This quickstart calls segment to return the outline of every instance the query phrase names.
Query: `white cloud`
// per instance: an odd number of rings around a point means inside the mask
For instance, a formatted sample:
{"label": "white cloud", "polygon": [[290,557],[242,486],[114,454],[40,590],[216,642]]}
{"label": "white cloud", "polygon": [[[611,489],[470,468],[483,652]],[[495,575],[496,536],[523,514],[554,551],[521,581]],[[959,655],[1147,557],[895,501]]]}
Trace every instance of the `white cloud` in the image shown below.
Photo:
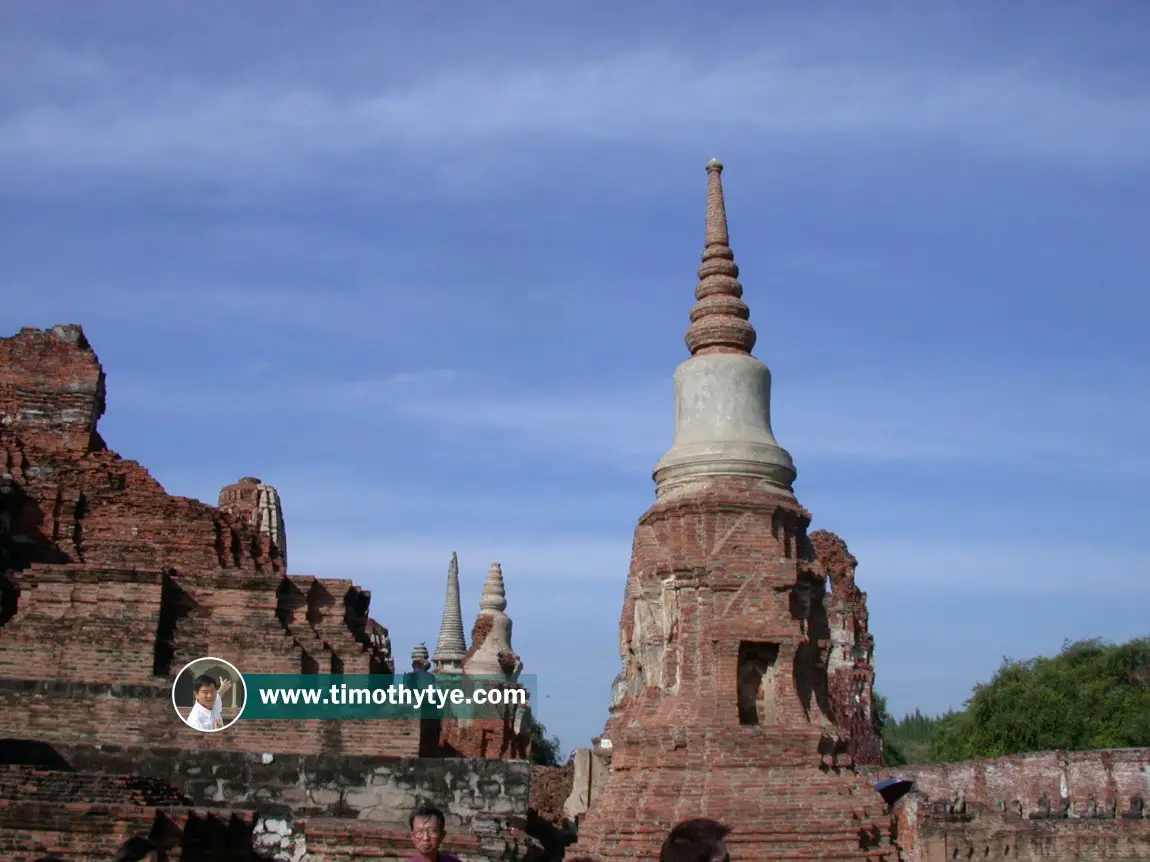
{"label": "white cloud", "polygon": [[[1150,138],[1150,96],[1144,90],[1126,94],[1090,87],[1081,80],[1018,68],[969,69],[840,62],[773,51],[713,62],[687,51],[647,49],[596,61],[558,61],[542,66],[457,67],[401,82],[393,79],[356,90],[325,85],[322,80],[250,79],[215,85],[173,80],[125,66],[112,73],[124,86],[77,93],[74,98],[10,108],[0,120],[0,165],[9,173],[67,169],[295,183],[331,177],[330,167],[366,158],[379,167],[373,174],[399,184],[408,164],[438,165],[458,178],[459,165],[475,162],[485,171],[498,166],[497,153],[511,160],[547,144],[713,145],[727,140],[818,141],[849,146],[858,141],[909,143],[933,141],[991,154],[1095,164],[1145,165],[1146,149],[1137,142]],[[356,185],[371,184],[371,177],[357,173]]]}
{"label": "white cloud", "polygon": [[[772,409],[774,429],[781,444],[802,464],[813,460],[1004,465],[1033,473],[1128,478],[1150,475],[1150,459],[1143,444],[1150,436],[1150,407],[1124,394],[1146,388],[1137,369],[1080,367],[1078,378],[1037,376],[1006,369],[971,369],[967,378],[953,369],[922,369],[901,375],[811,375],[775,384]],[[277,381],[236,390],[178,390],[138,380],[119,380],[109,395],[112,403],[130,402],[149,412],[195,415],[207,405],[231,411],[256,411],[271,418],[303,403],[341,418],[350,435],[401,419],[412,425],[465,434],[493,435],[508,445],[637,470],[651,468],[673,438],[674,397],[671,383],[612,383],[598,388],[556,385],[545,390],[511,385],[454,369],[415,368],[357,381],[337,382],[310,380]],[[1104,389],[1091,382],[1104,374],[1110,379]]]}

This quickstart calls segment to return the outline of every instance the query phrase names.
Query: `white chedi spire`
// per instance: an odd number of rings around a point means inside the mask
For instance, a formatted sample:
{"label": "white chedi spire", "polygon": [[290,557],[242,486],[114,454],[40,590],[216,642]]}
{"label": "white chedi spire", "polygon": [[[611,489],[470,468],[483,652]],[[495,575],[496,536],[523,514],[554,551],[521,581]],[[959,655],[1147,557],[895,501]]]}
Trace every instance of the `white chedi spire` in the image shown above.
{"label": "white chedi spire", "polygon": [[501,613],[506,610],[507,604],[505,587],[502,570],[500,563],[494,562],[489,569],[480,600],[480,613],[486,615]]}
{"label": "white chedi spire", "polygon": [[721,175],[723,167],[716,159],[707,164],[708,184],[705,244],[686,341],[692,355],[675,370],[676,424],[673,445],[661,458],[654,471],[657,498],[667,499],[720,475],[758,479],[783,497],[791,497],[796,471],[791,455],[776,441],[771,425],[771,374],[767,366],[751,354],[758,337],[751,323],[729,237]]}
{"label": "white chedi spire", "polygon": [[453,552],[449,568],[447,588],[438,642],[432,659],[435,672],[462,673],[462,660],[467,651],[461,612],[458,561],[457,554]]}
{"label": "white chedi spire", "polygon": [[479,619],[489,618],[491,627],[482,642],[465,664],[464,670],[467,674],[483,676],[499,676],[516,678],[521,670],[521,662],[510,674],[500,662],[500,656],[514,656],[511,641],[512,621],[504,611],[507,606],[505,587],[501,565],[497,561],[491,565],[480,601]]}

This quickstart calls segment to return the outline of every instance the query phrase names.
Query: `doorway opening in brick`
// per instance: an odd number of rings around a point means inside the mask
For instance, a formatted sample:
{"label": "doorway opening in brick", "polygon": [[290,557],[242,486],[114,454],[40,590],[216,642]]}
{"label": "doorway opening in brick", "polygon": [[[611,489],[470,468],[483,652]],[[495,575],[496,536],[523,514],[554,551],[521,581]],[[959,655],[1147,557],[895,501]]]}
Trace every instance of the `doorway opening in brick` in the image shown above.
{"label": "doorway opening in brick", "polygon": [[740,642],[738,658],[737,700],[740,725],[766,725],[778,723],[777,661],[779,654],[779,644],[766,642],[745,642]]}

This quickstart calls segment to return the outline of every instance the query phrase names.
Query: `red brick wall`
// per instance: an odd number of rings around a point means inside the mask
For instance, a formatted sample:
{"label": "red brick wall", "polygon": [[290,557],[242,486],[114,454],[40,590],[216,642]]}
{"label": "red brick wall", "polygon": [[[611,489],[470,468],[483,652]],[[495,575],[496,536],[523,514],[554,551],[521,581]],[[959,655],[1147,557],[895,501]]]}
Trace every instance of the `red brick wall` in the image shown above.
{"label": "red brick wall", "polygon": [[15,577],[22,591],[15,616],[0,631],[0,677],[11,679],[84,681],[96,683],[155,683],[154,662],[164,576],[156,571],[135,571],[119,569],[85,570],[77,567],[37,568]]}
{"label": "red brick wall", "polygon": [[949,862],[956,859],[1017,860],[1021,862],[1063,862],[1067,860],[1119,860],[1123,862],[1141,862],[1150,858],[1150,819],[1110,818],[1035,819],[978,805],[968,805],[962,815],[937,810],[916,793],[899,803],[899,842],[902,858],[908,862]]}
{"label": "red brick wall", "polygon": [[[187,753],[321,755],[324,769],[310,780],[327,784],[314,800],[298,775],[269,788],[273,768],[261,756],[260,777],[233,763],[227,786],[231,803],[245,807],[272,794],[283,806],[318,805],[320,796],[381,809],[385,790],[408,805],[413,794],[429,793],[469,825],[456,840],[471,859],[501,857],[509,845],[526,846],[514,818],[525,821],[527,799],[492,800],[494,791],[511,792],[513,764],[496,777],[441,761],[398,760],[384,765],[390,785],[362,784],[363,755],[416,757],[421,748],[419,721],[243,721],[217,734],[201,734],[187,727],[173,709],[170,689],[185,663],[209,655],[228,660],[244,673],[392,673],[394,664],[372,636],[381,629],[368,615],[370,595],[347,580],[284,575],[282,554],[266,534],[257,534],[246,516],[168,494],[144,468],[109,451],[95,427],[105,402],[104,372],[78,326],[0,338],[0,695],[0,737],[46,742],[59,752],[100,745],[86,767],[99,772],[137,771],[173,742]],[[199,812],[107,798],[118,782],[141,780],[108,776],[106,786],[72,778],[66,804],[56,778],[29,779],[32,797],[0,782],[0,859],[31,858],[53,850],[78,859],[107,859],[125,837],[164,827],[176,859],[223,859],[235,851],[247,858],[252,826],[225,810]],[[382,858],[407,858],[407,847],[377,823],[354,825],[336,818],[297,825],[334,862],[352,857],[350,840],[378,848]],[[453,778],[473,783],[486,809],[512,806],[509,817],[484,819],[466,806],[456,785],[444,795]],[[186,785],[218,794],[215,764],[211,779],[198,782],[199,767],[188,767]],[[337,778],[345,771],[363,786],[342,788]]]}
{"label": "red brick wall", "polygon": [[1100,805],[1109,796],[1126,805],[1131,797],[1138,796],[1150,802],[1150,749],[1115,749],[1083,752],[1045,752],[946,764],[923,764],[900,767],[873,767],[862,770],[873,781],[894,776],[915,780],[917,790],[931,799],[951,799],[961,790],[967,801],[995,807],[1001,803],[1011,808],[1018,800],[1027,813],[1034,810],[1044,795],[1055,806],[1063,795],[1069,795],[1076,811],[1084,808],[1091,797]]}
{"label": "red brick wall", "polygon": [[91,448],[97,421],[105,410],[105,383],[103,370],[79,326],[58,326],[46,331],[24,328],[15,337],[0,339],[0,404],[6,417],[5,428],[11,434],[45,441],[53,449],[63,454],[82,455]]}
{"label": "red brick wall", "polygon": [[[570,852],[605,859],[654,859],[666,830],[680,819],[713,816],[732,825],[732,857],[754,859],[892,858],[883,806],[877,794],[848,768],[846,744],[828,715],[825,628],[821,598],[824,577],[806,535],[809,517],[804,509],[753,480],[723,478],[702,484],[691,495],[658,501],[638,522],[621,622],[626,694],[613,710],[605,735],[613,744],[611,773],[580,826],[580,841]],[[774,657],[766,675],[767,706],[741,715],[739,687],[747,668],[763,668]],[[767,645],[756,659],[748,644]]]}
{"label": "red brick wall", "polygon": [[[108,451],[95,428],[105,400],[103,369],[78,327],[24,331],[0,345],[0,473],[7,473],[0,531],[0,568],[6,568],[0,637],[0,734],[59,742],[101,740],[127,745],[153,745],[172,732],[188,734],[187,745],[301,752],[366,751],[404,756],[419,754],[417,722],[249,723],[206,737],[179,724],[167,694],[182,666],[207,654],[228,660],[244,673],[364,673],[390,670],[383,657],[368,645],[367,595],[345,579],[284,578],[278,550],[240,519],[198,501],[170,496],[143,468]],[[137,686],[114,695],[99,686]],[[39,680],[68,685],[35,688]]]}
{"label": "red brick wall", "polygon": [[1150,749],[1121,749],[1083,752],[1045,752],[977,761],[862,770],[871,781],[894,776],[915,780],[917,790],[897,806],[898,842],[908,862],[977,858],[1031,860],[1097,859],[1150,860],[1150,819],[1135,806],[1150,799]]}
{"label": "red brick wall", "polygon": [[874,709],[874,638],[869,632],[869,614],[865,593],[858,588],[855,581],[857,561],[841,538],[825,529],[810,534],[811,544],[819,564],[830,585],[830,592],[822,598],[827,628],[828,696],[832,719],[849,739],[852,757],[855,763],[881,765],[884,761],[883,743],[877,727]]}
{"label": "red brick wall", "polygon": [[508,717],[501,719],[490,718],[463,720],[445,720],[440,723],[440,729],[437,754],[442,756],[509,759],[513,760],[526,759],[530,756],[530,732],[516,733],[514,727],[514,708],[508,708]]}
{"label": "red brick wall", "polygon": [[419,724],[418,720],[308,721],[242,720],[221,732],[206,734],[194,730],[182,722],[170,701],[170,690],[161,686],[130,688],[114,694],[108,686],[86,686],[82,683],[19,689],[6,684],[0,690],[0,736],[11,738],[30,738],[56,744],[91,743],[148,748],[177,742],[186,749],[309,754],[389,754],[395,756],[419,756]]}

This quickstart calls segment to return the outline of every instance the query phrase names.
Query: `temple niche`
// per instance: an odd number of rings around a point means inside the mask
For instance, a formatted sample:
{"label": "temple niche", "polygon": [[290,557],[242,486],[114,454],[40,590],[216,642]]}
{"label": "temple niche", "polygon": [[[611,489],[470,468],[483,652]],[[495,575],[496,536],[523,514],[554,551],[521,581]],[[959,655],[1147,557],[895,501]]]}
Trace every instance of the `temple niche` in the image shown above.
{"label": "temple niche", "polygon": [[779,645],[772,643],[742,643],[739,648],[738,671],[738,704],[740,724],[749,725],[773,725],[779,721],[777,675],[778,667]]}

